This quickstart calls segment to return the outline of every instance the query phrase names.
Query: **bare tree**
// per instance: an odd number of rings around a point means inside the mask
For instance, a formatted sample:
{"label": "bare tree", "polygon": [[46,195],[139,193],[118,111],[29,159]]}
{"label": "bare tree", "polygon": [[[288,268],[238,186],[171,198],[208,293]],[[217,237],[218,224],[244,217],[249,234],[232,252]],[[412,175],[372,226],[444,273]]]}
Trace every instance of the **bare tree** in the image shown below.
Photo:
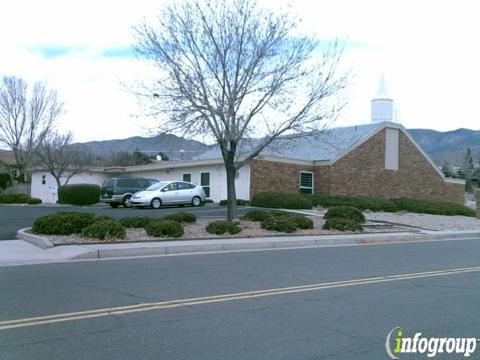
{"label": "bare tree", "polygon": [[[285,14],[276,14],[268,10],[260,8],[254,0],[209,1],[193,0],[170,5],[164,9],[155,25],[144,23],[136,28],[136,50],[139,55],[150,61],[160,70],[158,80],[151,84],[142,84],[138,93],[149,98],[152,114],[168,114],[168,120],[160,124],[163,132],[176,132],[189,136],[203,135],[214,139],[218,145],[226,167],[228,196],[228,220],[232,221],[236,216],[235,174],[238,170],[279,138],[301,136],[308,132],[321,130],[327,119],[331,119],[343,104],[339,103],[337,95],[346,85],[346,74],[339,74],[338,67],[342,52],[336,43],[321,47],[316,39],[298,34],[298,21]],[[255,136],[257,141],[247,141]]]}
{"label": "bare tree", "polygon": [[[85,171],[94,161],[93,157],[87,152],[71,144],[73,139],[72,133],[62,134],[54,132],[46,137],[37,147],[35,153],[35,165],[48,171],[55,179],[59,189],[62,185],[67,185],[72,177]],[[64,179],[63,184],[61,179]]]}
{"label": "bare tree", "polygon": [[33,156],[35,149],[44,139],[52,128],[55,122],[62,112],[64,106],[58,99],[56,91],[47,89],[45,84],[37,82],[31,87],[23,80],[19,78],[11,76],[4,76],[0,84],[0,142],[8,146],[13,152],[19,172],[23,175]]}

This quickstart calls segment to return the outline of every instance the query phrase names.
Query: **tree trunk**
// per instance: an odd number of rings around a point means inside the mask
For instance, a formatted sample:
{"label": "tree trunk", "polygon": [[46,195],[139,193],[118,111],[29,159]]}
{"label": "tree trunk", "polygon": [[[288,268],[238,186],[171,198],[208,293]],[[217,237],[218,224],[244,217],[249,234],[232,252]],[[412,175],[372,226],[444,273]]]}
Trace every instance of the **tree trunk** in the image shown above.
{"label": "tree trunk", "polygon": [[232,222],[237,219],[237,204],[235,184],[236,170],[234,163],[234,156],[230,156],[225,163],[227,182],[227,221]]}

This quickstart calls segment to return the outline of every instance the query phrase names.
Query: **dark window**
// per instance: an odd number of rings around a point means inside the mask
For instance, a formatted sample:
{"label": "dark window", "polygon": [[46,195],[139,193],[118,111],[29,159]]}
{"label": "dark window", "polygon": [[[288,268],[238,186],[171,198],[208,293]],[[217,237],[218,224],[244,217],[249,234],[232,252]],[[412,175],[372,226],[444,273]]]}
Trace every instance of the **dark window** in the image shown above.
{"label": "dark window", "polygon": [[208,172],[202,172],[201,175],[201,179],[200,184],[203,188],[205,192],[207,198],[211,197],[210,196],[210,173]]}
{"label": "dark window", "polygon": [[181,190],[185,190],[190,189],[190,187],[188,183],[182,182],[178,182],[178,189]]}
{"label": "dark window", "polygon": [[174,191],[178,190],[178,183],[170,183],[166,188],[167,191]]}
{"label": "dark window", "polygon": [[182,180],[186,182],[191,182],[191,173],[184,173],[183,176]]}
{"label": "dark window", "polygon": [[110,179],[106,181],[103,186],[105,188],[110,188],[114,187],[115,180],[114,179]]}
{"label": "dark window", "polygon": [[313,192],[313,173],[309,172],[300,172],[300,192],[303,193],[307,193],[312,194]]}
{"label": "dark window", "polygon": [[42,175],[42,177],[41,181],[42,185],[45,185],[46,183],[46,175]]}

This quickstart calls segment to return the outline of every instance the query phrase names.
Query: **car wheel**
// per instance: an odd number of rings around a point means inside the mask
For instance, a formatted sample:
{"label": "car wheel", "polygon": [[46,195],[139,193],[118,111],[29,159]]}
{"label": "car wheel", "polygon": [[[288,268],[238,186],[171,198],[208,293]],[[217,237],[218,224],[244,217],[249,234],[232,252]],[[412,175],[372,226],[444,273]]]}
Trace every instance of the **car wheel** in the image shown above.
{"label": "car wheel", "polygon": [[151,203],[151,207],[154,209],[159,209],[161,206],[161,200],[157,198],[153,198],[155,199],[152,199]]}
{"label": "car wheel", "polygon": [[122,203],[123,207],[128,208],[132,207],[132,206],[131,202],[130,204],[131,196],[128,195],[124,197]]}
{"label": "car wheel", "polygon": [[120,205],[117,203],[109,203],[110,207],[115,208],[116,208]]}
{"label": "car wheel", "polygon": [[200,197],[196,196],[192,199],[192,206],[199,206],[201,205],[201,201]]}

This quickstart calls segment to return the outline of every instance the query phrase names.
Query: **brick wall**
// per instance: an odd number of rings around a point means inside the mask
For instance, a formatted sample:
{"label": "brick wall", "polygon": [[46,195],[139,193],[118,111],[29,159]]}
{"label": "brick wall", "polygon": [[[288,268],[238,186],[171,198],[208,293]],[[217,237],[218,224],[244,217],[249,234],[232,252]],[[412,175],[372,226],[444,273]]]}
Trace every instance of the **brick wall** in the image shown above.
{"label": "brick wall", "polygon": [[[313,166],[284,163],[262,160],[251,160],[250,181],[250,197],[256,194],[269,191],[278,192],[299,192],[299,177],[300,171],[314,171]],[[315,185],[318,180],[315,179]]]}
{"label": "brick wall", "polygon": [[399,170],[385,170],[385,144],[386,130],[383,130],[342,158],[330,166],[329,173],[330,186],[329,193],[341,195],[354,195],[377,196],[388,198],[399,197],[408,197],[460,203],[464,204],[464,188],[463,184],[446,183],[443,178],[402,131],[400,131]]}
{"label": "brick wall", "polygon": [[366,196],[390,198],[399,197],[407,197],[459,203],[464,204],[464,184],[446,183],[443,178],[404,133],[400,130],[399,147],[399,170],[385,170],[385,145],[386,131],[385,129],[330,166],[312,166],[277,162],[262,160],[252,160],[251,165],[251,180],[250,193],[251,197],[258,193],[268,191],[299,192],[299,171],[314,171],[314,192],[320,194]]}

